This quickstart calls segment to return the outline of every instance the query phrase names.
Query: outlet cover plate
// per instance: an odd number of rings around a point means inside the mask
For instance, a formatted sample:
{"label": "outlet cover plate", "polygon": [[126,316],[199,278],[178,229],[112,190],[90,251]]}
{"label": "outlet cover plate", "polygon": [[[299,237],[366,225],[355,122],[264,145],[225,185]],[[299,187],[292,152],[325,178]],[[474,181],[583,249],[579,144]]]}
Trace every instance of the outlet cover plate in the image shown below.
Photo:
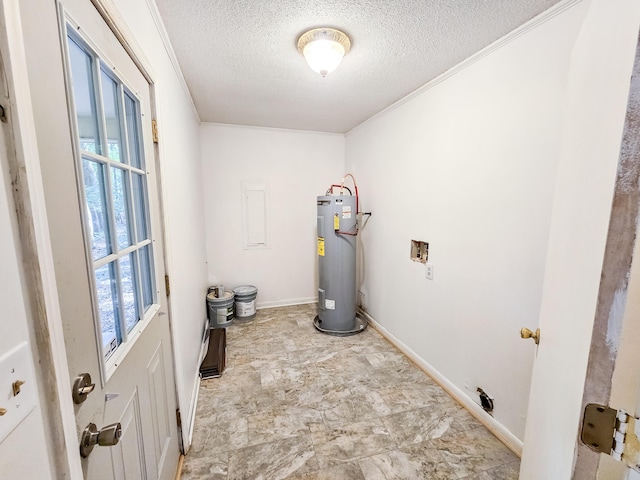
{"label": "outlet cover plate", "polygon": [[[0,443],[4,440],[24,419],[36,406],[37,397],[35,376],[29,348],[27,342],[23,342],[0,358],[0,407],[7,410],[5,414],[0,417]],[[23,382],[19,388],[19,393],[14,395],[13,384],[19,381]]]}
{"label": "outlet cover plate", "polygon": [[434,280],[434,265],[429,263],[426,263],[425,266],[425,275],[428,280]]}

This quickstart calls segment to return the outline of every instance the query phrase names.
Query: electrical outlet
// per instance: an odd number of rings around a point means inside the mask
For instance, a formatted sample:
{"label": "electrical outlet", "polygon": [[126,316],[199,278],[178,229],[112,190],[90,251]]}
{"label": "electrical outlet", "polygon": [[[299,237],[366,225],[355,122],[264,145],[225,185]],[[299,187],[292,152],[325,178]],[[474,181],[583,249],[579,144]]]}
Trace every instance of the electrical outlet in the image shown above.
{"label": "electrical outlet", "polygon": [[434,279],[434,265],[429,263],[426,263],[425,266],[425,274],[426,278],[433,281]]}

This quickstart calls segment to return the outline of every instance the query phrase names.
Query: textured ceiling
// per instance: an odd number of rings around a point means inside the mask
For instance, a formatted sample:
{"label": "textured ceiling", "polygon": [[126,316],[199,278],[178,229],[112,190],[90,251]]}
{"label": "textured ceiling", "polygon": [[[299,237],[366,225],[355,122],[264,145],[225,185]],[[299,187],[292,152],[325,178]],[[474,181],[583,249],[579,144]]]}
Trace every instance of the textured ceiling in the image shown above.
{"label": "textured ceiling", "polygon": [[[346,132],[558,2],[553,0],[349,0],[156,0],[160,12],[193,99],[202,121],[330,132]],[[352,48],[338,69],[324,78],[312,71],[295,47],[298,36],[309,28],[329,26],[345,31],[352,38]]]}

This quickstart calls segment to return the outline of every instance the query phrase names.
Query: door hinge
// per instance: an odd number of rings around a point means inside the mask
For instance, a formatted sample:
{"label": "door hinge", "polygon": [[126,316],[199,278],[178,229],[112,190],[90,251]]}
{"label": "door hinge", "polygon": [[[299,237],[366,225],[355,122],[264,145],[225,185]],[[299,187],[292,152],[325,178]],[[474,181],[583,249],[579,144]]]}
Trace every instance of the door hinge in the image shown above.
{"label": "door hinge", "polygon": [[179,409],[176,409],[176,419],[178,428],[180,428],[182,427],[181,418],[181,414]]}
{"label": "door hinge", "polygon": [[152,138],[154,143],[158,143],[159,142],[158,131],[157,120],[153,119],[155,120],[152,120]]}
{"label": "door hinge", "polygon": [[640,434],[640,420],[628,414],[623,410],[616,410],[607,406],[595,404],[588,404],[585,408],[581,433],[581,441],[592,450],[609,455],[615,459],[624,463],[632,469],[640,472],[640,442],[638,438]]}
{"label": "door hinge", "polygon": [[170,282],[169,277],[166,273],[165,275],[165,284],[166,296],[168,297],[170,294]]}

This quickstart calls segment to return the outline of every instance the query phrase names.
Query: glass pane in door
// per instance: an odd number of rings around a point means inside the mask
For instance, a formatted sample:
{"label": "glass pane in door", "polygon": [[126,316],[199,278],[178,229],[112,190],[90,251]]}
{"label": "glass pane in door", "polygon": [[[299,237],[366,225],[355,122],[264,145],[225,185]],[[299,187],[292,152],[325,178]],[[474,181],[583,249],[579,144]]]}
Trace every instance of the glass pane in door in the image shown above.
{"label": "glass pane in door", "polygon": [[125,100],[125,113],[127,136],[129,151],[130,164],[134,167],[139,168],[143,168],[141,157],[141,146],[138,120],[139,116],[137,101],[125,92],[124,98]]}
{"label": "glass pane in door", "polygon": [[119,304],[118,300],[117,283],[114,268],[114,263],[112,262],[95,270],[95,275],[99,316],[102,337],[103,351],[105,359],[109,357],[116,349],[122,340],[120,328]]}
{"label": "glass pane in door", "polygon": [[154,303],[153,288],[152,271],[151,267],[153,263],[151,255],[152,253],[150,244],[139,250],[141,283],[143,299],[143,307],[145,311],[150,306]]}
{"label": "glass pane in door", "polygon": [[77,119],[80,147],[83,150],[94,153],[101,154],[101,148],[97,115],[94,82],[94,61],[92,57],[72,39],[68,39],[71,73],[71,78],[73,86],[74,100]]}
{"label": "glass pane in door", "polygon": [[143,175],[132,173],[133,181],[133,189],[135,216],[137,240],[139,242],[148,238],[146,202],[147,197],[144,189],[145,179]]}
{"label": "glass pane in door", "polygon": [[135,283],[136,285],[133,263],[133,254],[126,255],[119,260],[122,289],[125,323],[127,331],[128,333],[136,325],[140,318],[137,306]]}
{"label": "glass pane in door", "polygon": [[101,77],[103,104],[106,125],[107,139],[107,155],[110,159],[121,162],[124,161],[122,148],[121,133],[121,118],[119,90],[118,84],[108,75],[101,69]]}
{"label": "glass pane in door", "polygon": [[101,163],[87,158],[83,158],[83,174],[87,215],[86,224],[89,238],[91,245],[93,259],[97,260],[106,256],[112,252],[108,216],[104,170],[105,166]]}
{"label": "glass pane in door", "polygon": [[119,168],[115,167],[111,167],[112,175],[112,195],[115,220],[115,229],[117,237],[118,248],[123,249],[131,245],[131,234],[129,226],[128,192],[127,183],[125,177],[125,172]]}

